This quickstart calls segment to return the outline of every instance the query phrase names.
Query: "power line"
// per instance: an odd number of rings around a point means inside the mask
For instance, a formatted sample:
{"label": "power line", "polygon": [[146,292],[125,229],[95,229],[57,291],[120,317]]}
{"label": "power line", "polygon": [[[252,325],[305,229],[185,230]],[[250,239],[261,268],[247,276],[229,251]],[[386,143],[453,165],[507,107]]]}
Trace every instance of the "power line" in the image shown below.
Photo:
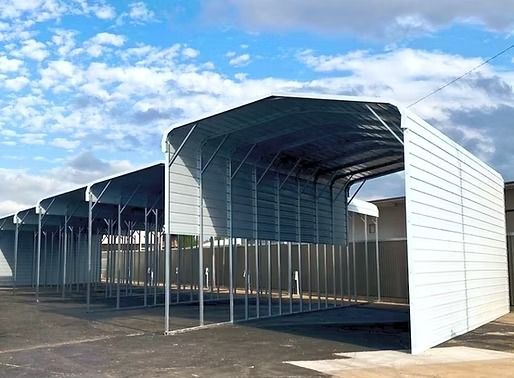
{"label": "power line", "polygon": [[480,68],[491,61],[502,55],[513,48],[514,48],[514,44],[504,49],[493,56],[484,61],[458,77],[448,82],[442,86],[436,89],[407,106],[409,108],[415,105],[429,97],[460,80],[476,70]]}

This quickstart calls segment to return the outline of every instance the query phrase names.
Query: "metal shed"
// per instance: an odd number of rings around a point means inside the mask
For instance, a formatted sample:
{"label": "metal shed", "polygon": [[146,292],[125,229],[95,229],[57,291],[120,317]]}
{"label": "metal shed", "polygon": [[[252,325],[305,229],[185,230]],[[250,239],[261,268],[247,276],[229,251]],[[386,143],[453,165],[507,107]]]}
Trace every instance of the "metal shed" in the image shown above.
{"label": "metal shed", "polygon": [[[348,188],[354,183],[404,170],[405,178],[411,337],[411,351],[418,353],[453,337],[471,330],[509,312],[503,184],[501,176],[470,153],[409,111],[392,102],[361,97],[290,95],[272,95],[217,114],[210,115],[172,128],[165,133],[162,146],[166,156],[165,182],[166,282],[166,331],[170,330],[169,316],[171,267],[170,233],[198,237],[198,273],[199,326],[205,325],[204,284],[207,263],[203,251],[215,239],[228,247],[228,279],[229,321],[237,321],[237,304],[244,291],[244,319],[279,315],[312,309],[312,287],[305,289],[305,280],[311,285],[312,272],[306,273],[302,263],[310,268],[330,258],[336,268],[329,277],[325,276],[324,293],[320,294],[319,273],[317,279],[317,308],[346,303],[345,295],[351,288],[344,286],[349,245],[347,217]],[[272,283],[273,274],[262,274],[263,263],[269,266],[272,259],[287,279]],[[235,271],[237,257],[244,259],[243,282]],[[299,276],[299,293],[292,288],[293,272]],[[283,290],[290,307],[281,308]],[[256,283],[251,286],[248,278],[253,268]],[[278,292],[279,306],[275,313],[273,301]],[[248,314],[249,290],[252,300],[252,314]],[[269,306],[264,307],[263,288],[269,300]]]}

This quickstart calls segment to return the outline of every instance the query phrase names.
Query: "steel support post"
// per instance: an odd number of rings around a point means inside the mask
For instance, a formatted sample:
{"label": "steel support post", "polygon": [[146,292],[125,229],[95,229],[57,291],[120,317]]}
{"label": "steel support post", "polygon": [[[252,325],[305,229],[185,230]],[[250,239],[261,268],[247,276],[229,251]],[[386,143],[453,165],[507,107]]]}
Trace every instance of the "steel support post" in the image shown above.
{"label": "steel support post", "polygon": [[312,309],[312,280],[311,276],[312,272],[311,265],[312,264],[311,257],[311,243],[307,243],[307,260],[308,268],[307,266],[308,272],[308,289],[309,293],[308,296],[309,306],[309,311],[313,310]]}
{"label": "steel support post", "polygon": [[31,281],[31,288],[35,288],[36,269],[37,255],[37,231],[33,231],[33,245],[32,262]]}
{"label": "steel support post", "polygon": [[36,302],[39,303],[39,292],[40,276],[41,254],[41,247],[42,225],[42,216],[41,212],[39,212],[38,217],[38,225],[37,246],[37,251],[36,272]]}
{"label": "steel support post", "polygon": [[54,240],[55,234],[53,231],[51,234],[51,243],[50,265],[50,270],[52,273],[52,280],[50,284],[51,287],[53,284],[53,269],[54,263],[53,265],[54,253]]}
{"label": "steel support post", "polygon": [[365,255],[365,263],[366,275],[365,273],[366,281],[366,296],[368,303],[370,299],[369,286],[369,266],[368,245],[368,231],[367,227],[368,224],[367,219],[367,215],[364,215],[364,243],[365,249],[364,247]]}
{"label": "steel support post", "polygon": [[327,246],[328,245],[324,244],[324,249],[323,253],[324,259],[324,277],[325,297],[325,308],[329,307],[328,306],[328,276],[327,257]]}
{"label": "steel support post", "polygon": [[233,224],[232,201],[232,180],[233,176],[232,169],[232,163],[230,157],[227,162],[227,220],[229,231],[229,299],[230,313],[229,315],[231,324],[234,322],[234,285],[233,262]]}
{"label": "steel support post", "polygon": [[180,303],[181,282],[180,278],[181,272],[181,267],[183,244],[183,239],[181,235],[177,235],[177,242],[178,246],[177,251],[178,254],[177,259],[177,269],[176,273],[177,279],[177,288],[176,303]]}
{"label": "steel support post", "polygon": [[301,219],[301,189],[300,180],[301,179],[297,178],[297,225],[298,247],[298,290],[297,294],[299,297],[300,302],[299,305],[299,311],[303,313],[303,288],[302,286],[303,282],[302,273],[303,275],[302,268],[302,237],[301,226],[302,228]]}
{"label": "steel support post", "polygon": [[[91,292],[90,285],[91,287],[92,259],[92,232],[93,210],[93,205],[91,196],[89,196],[88,211],[88,248],[87,281],[86,297],[87,297],[86,303],[88,313],[90,310],[90,300]],[[80,235],[79,238],[80,241]]]}
{"label": "steel support post", "polygon": [[118,266],[118,262],[120,255],[121,251],[122,231],[121,212],[122,214],[121,202],[119,202],[117,209],[117,223],[118,227],[117,240],[117,249],[116,254],[117,258],[115,258],[115,266],[117,271],[116,288],[116,309],[119,310],[120,308],[120,290],[121,272]]}
{"label": "steel support post", "polygon": [[200,176],[199,181],[199,234],[199,262],[198,260],[199,274],[198,278],[199,280],[199,320],[200,326],[204,326],[204,278],[203,255],[204,234],[203,227],[203,177],[202,156],[202,150],[200,150],[198,162],[199,166],[199,172]]}
{"label": "steel support post", "polygon": [[43,284],[46,288],[47,284],[48,268],[47,262],[48,264],[47,257],[48,259],[47,242],[47,232],[43,232],[44,240],[43,258],[43,262],[44,270],[43,269],[44,275]]}
{"label": "steel support post", "polygon": [[58,254],[57,269],[56,286],[56,291],[58,294],[60,287],[59,278],[61,274],[61,264],[62,244],[62,230],[60,226],[59,225],[58,232]]}
{"label": "steel support post", "polygon": [[337,297],[336,292],[337,294],[336,287],[336,257],[335,246],[333,243],[332,248],[332,270],[333,278],[332,276],[333,290],[333,298],[334,302],[333,305],[335,307],[337,304]]}
{"label": "steel support post", "polygon": [[170,255],[171,252],[170,249],[171,236],[169,230],[165,234],[165,240],[166,244],[165,249],[165,311],[166,327],[165,332],[167,333],[170,331],[169,327],[170,307],[170,260],[171,262]]}
{"label": "steel support post", "polygon": [[148,222],[148,210],[145,206],[144,213],[144,234],[145,242],[144,240],[145,250],[145,254],[144,259],[145,263],[144,267],[144,307],[147,307],[148,301],[147,303],[148,291],[148,239],[149,235]]}
{"label": "steel support post", "polygon": [[259,256],[258,221],[258,194],[257,175],[257,171],[255,166],[252,172],[252,176],[254,195],[253,201],[254,215],[254,229],[255,251],[255,267],[256,275],[255,279],[256,293],[256,317],[260,319],[260,289],[259,274],[260,276],[259,267]]}
{"label": "steel support post", "polygon": [[377,299],[379,303],[381,300],[381,281],[380,270],[379,249],[379,245],[378,224],[378,218],[375,218],[375,248],[376,266],[377,294]]}
{"label": "steel support post", "polygon": [[288,286],[289,306],[289,313],[291,314],[293,311],[293,301],[292,280],[292,247],[291,242],[288,242]]}
{"label": "steel support post", "polygon": [[319,247],[319,243],[317,243],[316,246],[316,260],[317,288],[317,306],[318,310],[321,309],[321,293],[320,286],[321,282],[320,275],[320,260]]}
{"label": "steel support post", "polygon": [[67,280],[67,253],[68,241],[67,237],[68,221],[68,217],[66,213],[65,213],[64,217],[63,240],[63,273],[62,292],[62,296],[64,299],[65,295]]}
{"label": "steel support post", "polygon": [[352,250],[353,256],[352,254],[353,260],[352,258],[353,266],[353,281],[354,297],[354,301],[357,302],[357,288],[356,267],[356,252],[355,231],[355,213],[353,213],[352,216]]}
{"label": "steel support post", "polygon": [[[111,264],[109,260],[110,260],[110,222],[109,224],[105,218],[104,221],[106,223],[107,227],[107,234],[106,241],[107,239],[106,254],[106,268],[105,273],[106,271],[105,284],[105,290],[104,294],[106,299],[108,296],[108,290],[110,279],[110,274]],[[103,242],[103,238],[102,236],[102,240]]]}
{"label": "steel support post", "polygon": [[19,234],[19,227],[20,227],[19,223],[15,223],[15,231],[14,252],[14,262],[13,283],[13,293],[14,295],[16,291],[17,281],[18,259],[18,254]]}
{"label": "steel support post", "polygon": [[349,247],[349,243],[347,243],[346,246],[346,266],[347,282],[347,286],[348,302],[351,302],[351,298],[350,271],[350,260]]}
{"label": "steel support post", "polygon": [[[154,285],[153,306],[157,305],[157,291],[159,276],[160,264],[159,262],[160,258],[159,254],[160,250],[159,242],[158,213],[158,209],[154,209],[154,220],[155,224],[154,235],[154,252],[155,264]],[[169,291],[171,286],[169,281],[167,285],[165,281],[165,293],[168,288],[168,310],[169,308]],[[165,295],[166,298],[166,292]],[[166,260],[166,255],[165,258]],[[166,281],[166,276],[165,280]]]}
{"label": "steel support post", "polygon": [[268,316],[272,317],[272,280],[271,259],[271,241],[267,241],[267,273],[268,295]]}
{"label": "steel support post", "polygon": [[[194,278],[193,280],[194,274],[194,260],[193,245],[193,241],[191,242],[190,257],[191,262],[190,267],[190,302],[193,302],[193,298],[194,286],[193,287]],[[196,245],[195,243],[195,247],[196,249]]]}
{"label": "steel support post", "polygon": [[316,233],[315,237],[316,241],[316,270],[317,278],[316,276],[317,284],[317,305],[318,311],[321,307],[320,286],[320,273],[319,250],[319,245],[320,241],[319,234],[319,216],[318,191],[317,178],[314,182],[314,186],[315,186],[314,190],[315,212]]}
{"label": "steel support post", "polygon": [[339,266],[340,276],[339,274],[340,282],[341,304],[341,306],[343,306],[344,300],[344,290],[343,271],[343,252],[342,245],[339,245]]}
{"label": "steel support post", "polygon": [[244,272],[245,292],[245,320],[248,320],[248,310],[249,312],[248,305],[248,280],[249,282],[248,273],[248,239],[245,238],[244,245]]}
{"label": "steel support post", "polygon": [[276,186],[277,194],[276,192],[277,214],[277,269],[278,283],[279,305],[279,315],[282,315],[282,283],[281,260],[281,220],[280,213],[281,215],[280,206],[280,178],[277,173],[276,180]]}

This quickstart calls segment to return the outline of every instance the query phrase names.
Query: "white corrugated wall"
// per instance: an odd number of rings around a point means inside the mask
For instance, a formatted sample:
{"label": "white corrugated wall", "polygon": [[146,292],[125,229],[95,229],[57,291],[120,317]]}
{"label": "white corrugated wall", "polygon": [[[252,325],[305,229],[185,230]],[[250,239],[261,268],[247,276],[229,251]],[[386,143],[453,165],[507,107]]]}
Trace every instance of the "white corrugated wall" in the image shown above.
{"label": "white corrugated wall", "polygon": [[405,152],[406,209],[412,352],[418,353],[502,316],[509,311],[503,180],[501,176],[461,147],[417,117],[408,114],[403,117]]}

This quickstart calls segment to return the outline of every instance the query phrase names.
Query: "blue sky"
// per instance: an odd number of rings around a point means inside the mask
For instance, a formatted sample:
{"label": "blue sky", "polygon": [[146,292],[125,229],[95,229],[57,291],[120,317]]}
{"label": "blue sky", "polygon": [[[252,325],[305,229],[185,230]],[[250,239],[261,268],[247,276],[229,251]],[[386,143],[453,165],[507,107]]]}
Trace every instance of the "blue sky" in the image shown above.
{"label": "blue sky", "polygon": [[[40,197],[85,183],[95,178],[126,170],[162,159],[159,144],[162,132],[169,125],[273,92],[309,92],[379,96],[393,99],[406,105],[478,64],[514,42],[513,0],[468,1],[362,0],[358,2],[301,0],[207,0],[185,1],[3,0],[0,7],[0,181],[9,184],[0,186],[0,215],[34,204]],[[467,147],[502,173],[506,179],[514,179],[514,158],[510,141],[514,139],[513,49],[490,64],[413,108],[415,112]],[[401,180],[399,176],[379,184],[370,183],[363,192],[368,198],[401,194]]]}

